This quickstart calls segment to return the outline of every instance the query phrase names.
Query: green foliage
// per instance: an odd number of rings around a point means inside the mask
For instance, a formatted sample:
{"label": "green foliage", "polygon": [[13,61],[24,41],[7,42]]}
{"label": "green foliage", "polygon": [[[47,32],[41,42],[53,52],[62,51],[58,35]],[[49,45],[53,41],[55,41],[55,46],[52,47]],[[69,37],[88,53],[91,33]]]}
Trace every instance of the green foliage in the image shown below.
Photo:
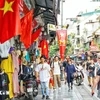
{"label": "green foliage", "polygon": [[[66,55],[69,55],[73,53],[74,49],[72,42],[70,40],[75,38],[75,33],[71,33],[70,37],[67,41],[66,48],[66,52],[65,50]],[[51,45],[49,49],[49,53],[50,57],[54,56],[59,50],[59,45],[57,44],[55,45]]]}
{"label": "green foliage", "polygon": [[75,38],[75,33],[71,33],[70,35],[72,40],[73,39]]}
{"label": "green foliage", "polygon": [[57,52],[58,50],[59,52],[59,45],[57,44],[55,45],[51,45],[49,49],[49,53],[50,57],[54,56]]}
{"label": "green foliage", "polygon": [[67,41],[66,50],[66,55],[69,55],[73,53],[74,51],[74,46],[73,48],[72,44],[70,40]]}
{"label": "green foliage", "polygon": [[100,44],[98,44],[99,50],[100,48]]}
{"label": "green foliage", "polygon": [[88,51],[90,49],[86,47],[86,48],[83,49],[86,51]]}

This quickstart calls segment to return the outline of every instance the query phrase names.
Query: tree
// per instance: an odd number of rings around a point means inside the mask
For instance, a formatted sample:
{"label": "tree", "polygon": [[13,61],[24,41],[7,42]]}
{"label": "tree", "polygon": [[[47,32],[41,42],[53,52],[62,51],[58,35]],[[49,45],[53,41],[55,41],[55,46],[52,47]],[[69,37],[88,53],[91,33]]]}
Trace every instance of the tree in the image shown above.
{"label": "tree", "polygon": [[72,42],[68,39],[66,46],[66,55],[69,55],[73,53],[74,51],[74,45],[73,47]]}
{"label": "tree", "polygon": [[49,49],[49,56],[51,57],[55,55],[59,50],[59,48],[58,44],[54,45],[51,45]]}

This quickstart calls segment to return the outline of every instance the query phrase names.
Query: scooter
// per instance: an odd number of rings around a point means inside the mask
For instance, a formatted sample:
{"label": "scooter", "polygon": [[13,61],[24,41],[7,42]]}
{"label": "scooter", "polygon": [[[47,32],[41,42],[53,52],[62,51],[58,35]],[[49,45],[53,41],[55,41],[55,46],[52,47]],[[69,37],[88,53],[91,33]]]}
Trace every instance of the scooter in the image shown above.
{"label": "scooter", "polygon": [[31,100],[33,100],[38,94],[38,83],[35,76],[34,77],[32,72],[27,74],[26,74],[23,79],[25,84],[25,91],[27,95],[27,97]]}
{"label": "scooter", "polygon": [[82,75],[82,71],[77,71],[77,73],[76,82],[78,86],[82,84],[83,80]]}

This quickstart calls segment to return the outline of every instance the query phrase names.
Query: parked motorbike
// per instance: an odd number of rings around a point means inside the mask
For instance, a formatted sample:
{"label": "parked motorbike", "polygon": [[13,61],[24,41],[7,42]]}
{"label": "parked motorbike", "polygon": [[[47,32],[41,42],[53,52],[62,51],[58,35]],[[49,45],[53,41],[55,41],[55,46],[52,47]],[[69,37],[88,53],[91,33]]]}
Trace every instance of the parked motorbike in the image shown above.
{"label": "parked motorbike", "polygon": [[82,76],[82,72],[81,71],[77,71],[77,73],[76,82],[78,86],[82,84],[83,80]]}
{"label": "parked motorbike", "polygon": [[25,90],[29,99],[32,100],[34,100],[32,99],[38,95],[38,83],[35,76],[34,77],[32,72],[27,74],[26,74],[23,79],[25,84]]}

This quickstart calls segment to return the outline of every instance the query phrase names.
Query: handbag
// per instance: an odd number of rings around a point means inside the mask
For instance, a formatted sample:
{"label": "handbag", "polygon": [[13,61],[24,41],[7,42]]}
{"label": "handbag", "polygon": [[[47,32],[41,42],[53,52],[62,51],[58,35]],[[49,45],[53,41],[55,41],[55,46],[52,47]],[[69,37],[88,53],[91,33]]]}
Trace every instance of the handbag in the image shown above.
{"label": "handbag", "polygon": [[76,76],[77,78],[77,73],[76,72],[71,74],[71,78],[74,79]]}
{"label": "handbag", "polygon": [[74,79],[74,73],[72,73],[71,76],[72,79]]}

